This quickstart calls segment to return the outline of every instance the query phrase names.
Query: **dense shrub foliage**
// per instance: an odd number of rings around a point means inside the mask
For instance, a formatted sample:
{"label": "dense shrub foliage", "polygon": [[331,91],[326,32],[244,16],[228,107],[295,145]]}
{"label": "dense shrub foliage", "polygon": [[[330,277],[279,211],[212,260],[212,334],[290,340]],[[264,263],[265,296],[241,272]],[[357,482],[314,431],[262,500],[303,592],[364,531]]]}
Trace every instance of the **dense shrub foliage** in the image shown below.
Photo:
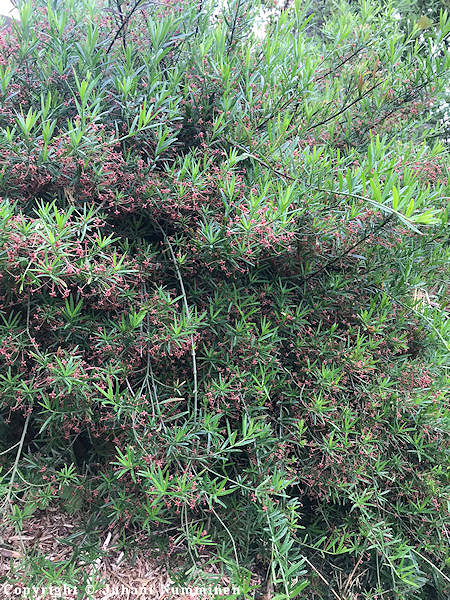
{"label": "dense shrub foliage", "polygon": [[[445,318],[445,244],[447,167],[441,115],[449,64],[445,46],[450,24],[443,11],[419,19],[399,2],[328,2],[326,13],[299,0],[280,9],[246,0],[225,3],[56,0],[21,4],[21,22],[0,31],[0,229],[1,491],[4,514],[20,529],[24,519],[50,505],[86,518],[86,531],[73,533],[77,551],[57,576],[71,582],[84,574],[73,566],[90,560],[98,531],[122,530],[125,547],[143,530],[158,551],[184,557],[185,581],[203,577],[213,564],[248,597],[267,589],[278,598],[444,598],[447,590],[446,413],[443,374],[447,334]],[[261,7],[269,14],[265,34],[259,25]],[[48,560],[35,556],[47,576],[52,571]]]}

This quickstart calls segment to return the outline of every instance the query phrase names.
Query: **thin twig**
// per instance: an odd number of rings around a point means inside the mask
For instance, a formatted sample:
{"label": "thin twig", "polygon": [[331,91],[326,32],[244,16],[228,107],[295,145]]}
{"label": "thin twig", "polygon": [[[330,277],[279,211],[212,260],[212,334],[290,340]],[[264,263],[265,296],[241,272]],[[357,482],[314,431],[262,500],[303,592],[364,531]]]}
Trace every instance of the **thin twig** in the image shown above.
{"label": "thin twig", "polygon": [[359,558],[356,562],[354,567],[352,571],[348,577],[343,589],[344,593],[346,593],[352,582],[353,577],[358,567],[362,561],[364,557],[364,554],[361,554]]}
{"label": "thin twig", "polygon": [[305,282],[318,275],[339,261],[351,252],[371,236],[373,235],[385,227],[393,218],[393,214],[389,214],[373,231],[370,231],[348,249],[333,259],[329,261],[324,265],[315,271],[307,275],[302,281]]}
{"label": "thin twig", "polygon": [[10,504],[9,503],[11,496],[15,478],[18,467],[18,465],[22,451],[31,415],[31,412],[29,412],[26,418],[24,425],[15,460],[10,480],[7,494],[6,499],[6,504]]}
{"label": "thin twig", "polygon": [[[330,189],[321,188],[310,185],[307,185],[307,189],[332,195],[339,195],[347,197],[366,201],[380,209],[398,217],[398,218],[404,222],[417,234],[422,235],[420,231],[412,225],[412,223],[403,215],[391,207],[383,204],[380,204],[368,197],[353,193]],[[264,166],[280,177],[286,180],[297,182],[299,179],[280,170],[270,164],[259,156],[251,152],[246,148],[233,140],[228,140],[230,144],[231,144],[245,152],[248,156]]]}
{"label": "thin twig", "polygon": [[361,46],[346,58],[336,65],[331,69],[325,73],[316,78],[315,80],[316,84],[319,80],[320,81],[332,73],[336,72],[337,70],[338,69],[351,60],[354,56],[358,55],[361,51],[365,49],[369,46],[370,42]]}
{"label": "thin twig", "polygon": [[331,585],[320,572],[305,556],[305,560],[307,563],[328,587],[337,600],[342,600],[341,598],[331,586]]}
{"label": "thin twig", "polygon": [[227,46],[229,51],[233,43],[236,27],[239,16],[241,5],[242,0],[238,0],[238,2],[234,16],[233,24]]}
{"label": "thin twig", "polygon": [[195,38],[198,34],[199,30],[199,19],[200,19],[203,8],[203,6],[204,0],[200,0],[200,4],[197,10],[196,21],[197,19],[196,27],[194,35]]}
{"label": "thin twig", "polygon": [[216,517],[224,528],[228,534],[231,541],[232,542],[233,550],[235,557],[237,567],[239,568],[239,562],[237,550],[235,542],[233,537],[230,531],[224,522],[221,518],[217,513],[213,507],[211,507],[211,510]]}
{"label": "thin twig", "polygon": [[367,90],[364,94],[359,95],[355,100],[345,106],[337,112],[322,121],[315,124],[306,129],[305,132],[306,133],[322,125],[327,123],[345,112],[363,99],[384,82],[384,80],[378,82]]}
{"label": "thin twig", "polygon": [[136,11],[143,0],[136,0],[135,4],[126,17],[122,20],[122,24],[121,25],[116,32],[106,51],[106,56],[110,52],[115,42],[120,34],[124,28],[128,23],[135,11]]}
{"label": "thin twig", "polygon": [[420,553],[414,548],[412,548],[413,552],[415,553],[426,562],[434,569],[449,583],[450,583],[450,578],[443,573],[434,563]]}
{"label": "thin twig", "polygon": [[[189,319],[191,315],[187,299],[187,297],[183,281],[173,249],[173,248],[165,232],[158,222],[158,226],[162,233],[165,241],[167,243],[180,285],[183,298],[183,301],[188,319]],[[193,392],[194,396],[194,417],[197,414],[198,398],[197,364],[196,357],[194,337],[191,333],[191,351],[193,368],[194,388]]]}

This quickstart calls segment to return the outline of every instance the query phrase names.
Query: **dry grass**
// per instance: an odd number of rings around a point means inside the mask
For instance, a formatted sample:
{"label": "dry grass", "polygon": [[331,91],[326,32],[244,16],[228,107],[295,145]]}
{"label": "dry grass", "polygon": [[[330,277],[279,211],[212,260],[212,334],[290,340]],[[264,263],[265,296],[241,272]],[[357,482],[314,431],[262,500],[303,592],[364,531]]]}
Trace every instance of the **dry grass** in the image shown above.
{"label": "dry grass", "polygon": [[[79,580],[91,574],[93,582],[103,582],[103,589],[94,593],[89,598],[108,600],[121,600],[128,598],[135,600],[149,600],[175,597],[182,600],[191,596],[167,590],[173,583],[168,572],[177,567],[177,558],[162,556],[155,557],[146,549],[144,534],[140,544],[138,539],[135,547],[142,549],[132,563],[117,546],[122,532],[105,532],[102,546],[102,555],[97,558],[94,563],[81,568]],[[63,566],[71,556],[73,551],[70,545],[62,541],[81,527],[79,519],[63,513],[55,507],[44,511],[37,511],[31,518],[24,520],[22,532],[19,536],[12,525],[3,525],[0,532],[0,584],[8,583],[17,588],[31,587],[32,583],[27,558],[36,553],[55,564]],[[227,585],[226,581],[214,567],[209,567],[207,571],[214,583],[204,583],[200,585]],[[0,589],[0,600],[7,598],[17,600],[22,596],[7,594]],[[52,597],[35,593],[32,600],[39,600]],[[42,586],[51,584],[41,572]],[[64,600],[77,597],[69,592],[63,596]],[[34,566],[33,571],[35,578],[38,571]],[[63,584],[58,582],[55,586]]]}

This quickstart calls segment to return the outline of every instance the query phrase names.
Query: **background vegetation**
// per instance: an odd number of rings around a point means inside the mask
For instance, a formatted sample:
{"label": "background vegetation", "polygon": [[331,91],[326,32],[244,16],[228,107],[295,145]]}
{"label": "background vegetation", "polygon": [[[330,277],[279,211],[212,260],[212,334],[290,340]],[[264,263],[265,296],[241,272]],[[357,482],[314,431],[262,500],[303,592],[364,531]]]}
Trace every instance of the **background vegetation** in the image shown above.
{"label": "background vegetation", "polygon": [[447,157],[445,151],[445,86],[448,79],[448,15],[438,6],[425,14],[412,2],[329,2],[310,5],[299,0],[271,12],[265,35],[255,26],[262,4],[248,0],[167,2],[56,0],[20,3],[21,22],[0,32],[0,285],[1,497],[5,521],[20,530],[28,517],[52,505],[84,519],[84,526],[66,542],[74,546],[73,556],[57,568],[36,551],[24,561],[22,583],[86,583],[99,550],[98,536],[108,528],[123,531],[123,551],[129,551],[138,532],[148,532],[148,543],[160,553],[183,557],[179,581],[207,580],[213,565],[248,597],[265,591],[277,598],[444,599],[448,590],[448,522],[446,485],[448,414],[443,392],[448,329],[445,317]]}

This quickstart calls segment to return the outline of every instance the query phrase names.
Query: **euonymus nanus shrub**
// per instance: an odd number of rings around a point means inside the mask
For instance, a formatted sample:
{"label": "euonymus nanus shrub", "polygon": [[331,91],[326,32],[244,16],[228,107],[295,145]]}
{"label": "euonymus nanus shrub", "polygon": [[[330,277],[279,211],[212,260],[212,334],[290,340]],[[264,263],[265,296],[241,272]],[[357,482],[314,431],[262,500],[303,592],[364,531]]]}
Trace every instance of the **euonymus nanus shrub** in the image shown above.
{"label": "euonymus nanus shrub", "polygon": [[[446,159],[441,116],[449,65],[446,43],[450,23],[444,11],[434,20],[416,20],[400,2],[327,2],[326,11],[298,0],[281,10],[246,0],[225,3],[56,0],[21,4],[21,22],[0,32],[0,287],[1,495],[5,512],[19,528],[25,518],[50,504],[85,517],[91,531],[119,528],[129,544],[142,530],[160,551],[184,556],[186,576],[197,577],[213,563],[247,596],[255,580],[281,598],[444,598],[446,586],[446,412],[443,391],[443,362],[446,354],[445,293]],[[269,17],[261,30],[260,9]]]}

